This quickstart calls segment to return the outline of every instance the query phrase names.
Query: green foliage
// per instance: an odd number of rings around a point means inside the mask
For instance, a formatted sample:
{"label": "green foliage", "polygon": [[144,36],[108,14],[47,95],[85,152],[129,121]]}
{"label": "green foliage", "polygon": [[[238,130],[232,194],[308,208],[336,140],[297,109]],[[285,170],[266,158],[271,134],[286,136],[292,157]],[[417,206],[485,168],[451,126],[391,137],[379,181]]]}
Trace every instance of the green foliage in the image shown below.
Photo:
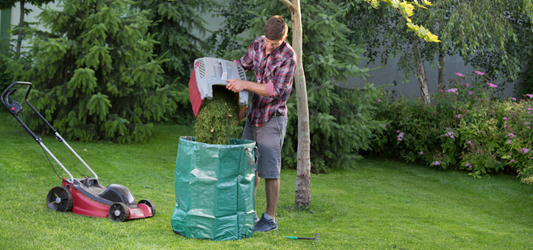
{"label": "green foliage", "polygon": [[[92,0],[84,1],[64,0],[63,10],[46,9],[38,16],[41,23],[50,29],[50,33],[28,28],[24,33],[32,35],[30,43],[32,47],[29,57],[34,61],[28,63],[20,59],[11,60],[8,69],[18,80],[30,81],[35,85],[29,97],[32,103],[58,131],[66,132],[66,138],[85,141],[108,140],[122,143],[144,140],[151,135],[152,122],[163,121],[176,110],[177,103],[184,99],[179,87],[165,84],[161,65],[165,60],[153,54],[154,45],[158,43],[148,31],[153,22],[146,18],[147,12],[132,11],[128,8],[132,1],[126,0],[111,1],[107,0]],[[29,127],[38,132],[48,128],[33,114],[28,120]]]}
{"label": "green foliage", "polygon": [[254,16],[252,13],[248,12],[248,4],[244,3],[246,1],[226,1],[224,8],[215,11],[216,16],[224,17],[224,27],[213,32],[211,36],[207,40],[207,42],[214,45],[210,51],[210,54],[216,55],[216,57],[223,57],[227,51],[238,50],[242,48],[239,42],[239,35],[247,31],[250,27],[250,21]]}
{"label": "green foliage", "polygon": [[210,144],[228,144],[227,138],[233,138],[239,135],[239,130],[242,134],[242,129],[238,125],[239,106],[238,103],[238,94],[232,92],[226,89],[225,86],[213,86],[213,96],[212,100],[204,100],[200,110],[198,113],[195,125],[195,141]]}
{"label": "green foliage", "polygon": [[153,53],[157,55],[165,55],[162,67],[165,73],[163,76],[165,82],[177,85],[180,90],[179,95],[179,102],[180,106],[174,115],[173,120],[180,122],[194,119],[188,96],[188,81],[192,71],[192,62],[196,59],[204,56],[204,52],[209,50],[211,45],[194,33],[204,35],[207,30],[202,15],[215,9],[218,8],[219,2],[212,0],[205,0],[199,1],[193,0],[179,1],[157,0],[148,0],[146,1],[138,1],[132,4],[132,9],[149,11],[147,18],[155,23],[148,27],[148,34],[155,34],[154,39],[158,41],[153,47]]}
{"label": "green foliage", "polygon": [[[372,119],[374,108],[373,104],[381,97],[382,90],[370,84],[360,89],[344,89],[332,83],[332,79],[341,82],[350,77],[364,77],[368,69],[359,68],[358,65],[362,59],[361,55],[364,51],[361,46],[351,43],[347,38],[350,32],[342,22],[342,17],[346,14],[347,4],[334,1],[327,1],[310,0],[301,2],[303,37],[303,62],[308,92],[312,172],[326,172],[332,168],[348,168],[354,165],[356,160],[361,158],[357,151],[367,148],[375,130],[384,129],[378,125],[384,123]],[[292,26],[289,8],[280,2],[274,1],[235,1],[229,3],[230,8],[225,12],[229,18],[222,30],[232,27],[249,27],[247,38],[242,41],[240,49],[225,54],[225,59],[234,60],[242,56],[248,48],[250,40],[264,33],[264,22],[273,15],[282,15],[288,23],[290,30]],[[299,90],[294,89],[293,94],[287,103],[288,109],[288,125],[282,155],[284,166],[296,167],[297,157],[298,131],[297,102],[294,92]],[[254,17],[248,21],[242,20],[239,12],[233,13],[229,12],[237,5],[241,5]],[[291,31],[289,31],[288,43],[292,41]],[[369,6],[367,2],[362,3]]]}
{"label": "green foliage", "polygon": [[[420,24],[439,35],[440,43],[422,43],[421,53],[423,59],[433,65],[435,59],[440,54],[445,56],[459,54],[465,62],[483,70],[494,79],[502,78],[508,81],[515,81],[521,69],[521,63],[532,54],[531,44],[532,34],[531,27],[533,12],[533,4],[530,0],[510,1],[437,1],[425,10],[417,12],[413,19],[415,23]],[[355,43],[366,44],[367,52],[365,56],[369,57],[371,62],[379,58],[386,64],[388,60],[400,55],[398,69],[404,71],[404,82],[410,75],[417,72],[412,40],[415,36],[404,28],[405,24],[404,20],[397,21],[397,14],[388,9],[381,8],[376,10],[363,7],[359,4],[360,0],[351,0],[350,9],[345,18],[348,28],[353,31],[349,39]]]}
{"label": "green foliage", "polygon": [[533,121],[531,104],[529,100],[516,101],[516,99],[500,100],[492,98],[496,86],[487,83],[488,79],[481,71],[472,76],[466,75],[470,80],[466,84],[464,78],[460,77],[450,82],[447,89],[436,94],[432,104],[425,104],[420,99],[410,98],[400,98],[388,103],[384,103],[377,114],[376,119],[387,119],[391,121],[386,131],[378,135],[373,144],[373,150],[391,157],[397,157],[410,162],[418,162],[445,169],[449,167],[469,171],[472,176],[479,177],[485,174],[511,170],[517,172],[519,177],[525,181],[530,181],[533,173],[532,149],[533,133],[530,126]]}

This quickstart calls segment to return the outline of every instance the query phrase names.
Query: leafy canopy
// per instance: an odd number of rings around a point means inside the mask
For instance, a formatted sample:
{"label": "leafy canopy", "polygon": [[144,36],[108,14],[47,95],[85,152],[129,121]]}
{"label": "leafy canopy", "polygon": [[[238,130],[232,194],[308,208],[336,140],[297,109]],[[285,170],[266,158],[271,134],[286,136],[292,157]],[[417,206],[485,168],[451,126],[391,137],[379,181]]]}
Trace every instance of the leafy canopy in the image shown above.
{"label": "leafy canopy", "polygon": [[380,2],[383,2],[388,5],[394,8],[404,17],[407,22],[408,29],[415,32],[419,37],[423,39],[427,42],[440,42],[437,36],[433,34],[427,29],[421,26],[414,24],[410,18],[414,13],[415,6],[417,7],[426,9],[425,5],[426,6],[431,6],[431,2],[424,0],[420,1],[424,4],[419,4],[417,0],[415,0],[412,2],[397,0],[365,0],[368,2],[376,9],[379,7]]}

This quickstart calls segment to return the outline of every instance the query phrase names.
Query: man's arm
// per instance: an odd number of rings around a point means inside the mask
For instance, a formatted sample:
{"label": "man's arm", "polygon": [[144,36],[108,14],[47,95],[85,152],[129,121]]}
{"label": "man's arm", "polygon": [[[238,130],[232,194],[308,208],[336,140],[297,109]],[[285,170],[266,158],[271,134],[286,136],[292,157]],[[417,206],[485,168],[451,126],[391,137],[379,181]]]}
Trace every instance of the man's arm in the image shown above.
{"label": "man's arm", "polygon": [[234,92],[235,93],[245,90],[250,91],[254,93],[262,96],[267,97],[266,85],[264,84],[260,84],[253,82],[249,81],[245,81],[238,79],[231,79],[226,81],[229,83],[226,86],[227,89]]}

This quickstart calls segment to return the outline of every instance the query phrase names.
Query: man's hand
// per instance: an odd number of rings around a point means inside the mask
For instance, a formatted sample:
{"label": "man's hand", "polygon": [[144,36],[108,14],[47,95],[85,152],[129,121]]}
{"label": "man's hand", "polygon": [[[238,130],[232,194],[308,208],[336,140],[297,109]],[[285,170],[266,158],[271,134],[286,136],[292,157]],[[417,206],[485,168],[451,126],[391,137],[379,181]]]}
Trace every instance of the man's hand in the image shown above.
{"label": "man's hand", "polygon": [[235,93],[245,90],[250,91],[256,94],[263,96],[268,96],[266,92],[265,84],[260,84],[253,82],[249,81],[245,81],[238,79],[230,79],[225,81],[229,82],[226,86],[227,89]]}
{"label": "man's hand", "polygon": [[226,86],[227,89],[234,92],[235,93],[245,90],[246,82],[242,80],[238,79],[230,79],[225,81],[229,82],[228,83]]}

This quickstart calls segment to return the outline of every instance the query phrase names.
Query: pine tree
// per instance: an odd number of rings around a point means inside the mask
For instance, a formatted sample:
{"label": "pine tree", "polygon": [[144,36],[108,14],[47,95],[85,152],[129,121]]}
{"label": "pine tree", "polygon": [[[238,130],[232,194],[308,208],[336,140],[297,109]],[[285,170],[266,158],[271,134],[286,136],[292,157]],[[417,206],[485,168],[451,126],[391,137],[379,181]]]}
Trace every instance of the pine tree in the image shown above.
{"label": "pine tree", "polygon": [[210,0],[204,0],[200,1],[192,0],[183,0],[179,1],[167,0],[147,0],[136,2],[132,7],[133,9],[146,10],[150,13],[147,17],[155,23],[147,29],[150,34],[156,34],[155,39],[160,42],[154,46],[154,53],[160,55],[165,55],[163,65],[165,81],[174,85],[180,90],[179,94],[181,106],[176,111],[176,119],[181,121],[188,120],[193,118],[188,95],[188,81],[191,73],[194,60],[204,56],[204,52],[209,50],[212,46],[198,35],[204,35],[208,31],[205,27],[205,22],[202,16],[212,10],[219,7],[218,1]]}
{"label": "pine tree", "polygon": [[[104,140],[117,141],[122,143],[143,140],[151,135],[151,122],[163,120],[177,108],[176,102],[179,99],[175,89],[163,81],[162,59],[154,57],[153,50],[158,41],[147,31],[153,22],[146,17],[147,12],[132,11],[129,7],[133,2],[129,0],[64,0],[63,10],[44,9],[38,18],[51,32],[28,29],[33,35],[30,42],[32,63],[27,65],[21,61],[11,61],[9,69],[19,79],[33,82],[34,87],[29,99],[32,103],[57,130],[65,134],[67,138],[85,141]],[[29,126],[36,131],[42,131],[46,126],[33,114],[29,119]]]}

